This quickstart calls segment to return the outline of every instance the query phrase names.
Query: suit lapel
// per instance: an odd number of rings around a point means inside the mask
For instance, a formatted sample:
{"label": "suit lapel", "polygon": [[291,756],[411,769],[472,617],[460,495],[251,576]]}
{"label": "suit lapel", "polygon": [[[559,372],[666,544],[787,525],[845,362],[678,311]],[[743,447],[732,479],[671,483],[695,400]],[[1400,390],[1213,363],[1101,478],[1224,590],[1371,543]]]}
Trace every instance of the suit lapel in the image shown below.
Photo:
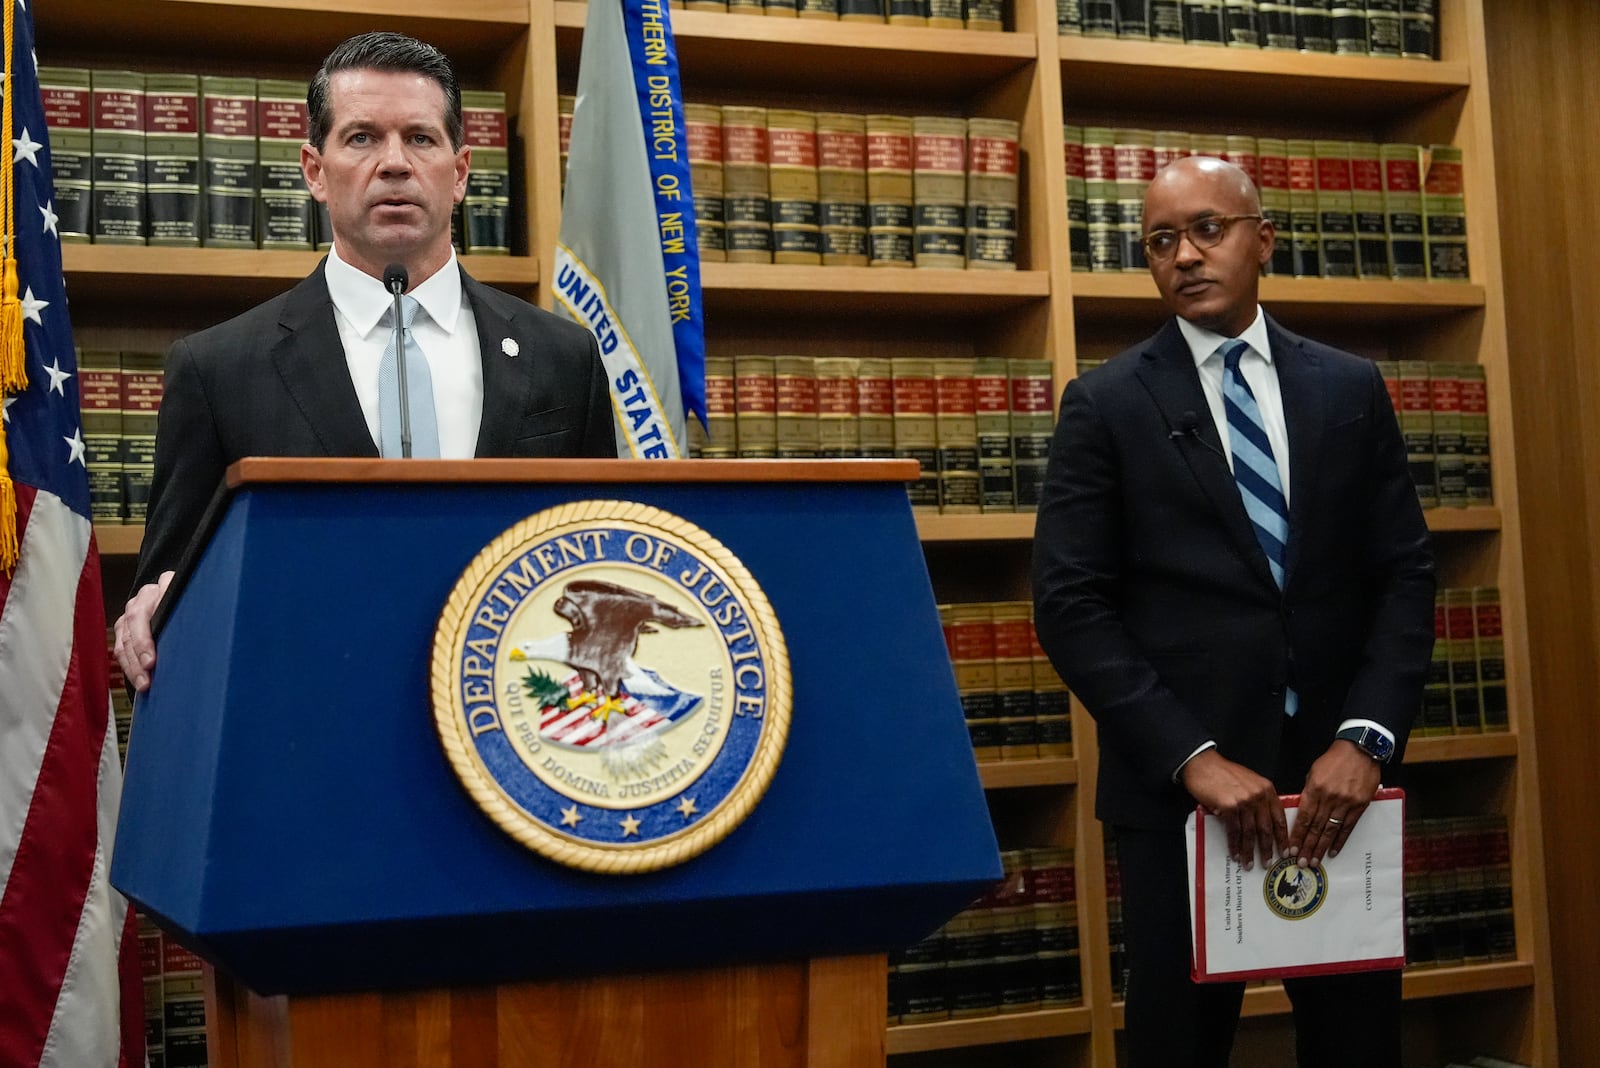
{"label": "suit lapel", "polygon": [[[513,455],[522,414],[528,410],[529,392],[532,387],[532,371],[537,355],[528,339],[519,335],[510,316],[503,310],[497,294],[470,277],[462,270],[463,289],[471,304],[478,335],[483,383],[482,415],[475,453],[476,457],[504,457]],[[516,346],[517,355],[506,354],[504,344],[508,339]]]}
{"label": "suit lapel", "polygon": [[1259,544],[1228,463],[1188,345],[1173,318],[1147,345],[1138,374],[1171,430],[1181,430],[1192,414],[1199,440],[1187,437],[1172,441],[1213,506],[1248,567],[1273,590],[1277,590],[1266,556]]}
{"label": "suit lapel", "polygon": [[1293,578],[1306,524],[1313,519],[1314,499],[1322,459],[1323,431],[1326,422],[1325,393],[1321,361],[1299,337],[1284,330],[1268,316],[1266,321],[1281,392],[1289,445],[1290,475],[1290,501],[1289,534],[1285,557],[1285,586]]}
{"label": "suit lapel", "polygon": [[321,264],[316,271],[287,294],[280,318],[281,336],[272,349],[271,357],[284,385],[329,456],[374,457],[379,455],[352,383]]}

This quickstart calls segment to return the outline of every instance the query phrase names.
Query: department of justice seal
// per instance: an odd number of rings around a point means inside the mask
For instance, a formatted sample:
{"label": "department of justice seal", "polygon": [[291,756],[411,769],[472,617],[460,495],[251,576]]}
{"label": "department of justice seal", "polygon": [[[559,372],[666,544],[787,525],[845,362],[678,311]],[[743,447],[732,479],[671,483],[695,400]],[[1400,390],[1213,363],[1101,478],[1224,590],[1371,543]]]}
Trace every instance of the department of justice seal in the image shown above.
{"label": "department of justice seal", "polygon": [[1279,917],[1290,920],[1304,919],[1317,911],[1326,899],[1328,890],[1327,876],[1324,867],[1300,868],[1295,858],[1283,857],[1268,869],[1264,877],[1263,891],[1267,907]]}
{"label": "department of justice seal", "polygon": [[432,699],[441,740],[455,771],[481,809],[521,843],[564,865],[601,873],[646,872],[684,862],[716,844],[744,820],[768,787],[785,747],[792,690],[787,650],[776,616],[758,584],[739,560],[707,531],[661,509],[630,502],[594,499],[547,509],[517,523],[480,552],[456,582],[436,629],[432,665]]}

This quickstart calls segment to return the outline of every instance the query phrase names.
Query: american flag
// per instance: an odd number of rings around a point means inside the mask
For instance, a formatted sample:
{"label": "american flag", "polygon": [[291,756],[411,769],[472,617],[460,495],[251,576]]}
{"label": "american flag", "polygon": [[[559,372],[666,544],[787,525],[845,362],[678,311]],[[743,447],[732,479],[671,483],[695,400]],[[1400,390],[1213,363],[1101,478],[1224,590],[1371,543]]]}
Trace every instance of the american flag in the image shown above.
{"label": "american flag", "polygon": [[106,1068],[144,1064],[142,1000],[133,917],[126,901],[107,881],[122,776],[111,712],[99,559],[90,518],[76,366],[53,203],[51,165],[38,82],[30,11],[16,0],[11,92],[15,236],[28,388],[4,399],[3,432],[16,499],[16,516],[0,515],[0,524],[15,525],[19,550],[14,571],[0,570],[0,1065]]}

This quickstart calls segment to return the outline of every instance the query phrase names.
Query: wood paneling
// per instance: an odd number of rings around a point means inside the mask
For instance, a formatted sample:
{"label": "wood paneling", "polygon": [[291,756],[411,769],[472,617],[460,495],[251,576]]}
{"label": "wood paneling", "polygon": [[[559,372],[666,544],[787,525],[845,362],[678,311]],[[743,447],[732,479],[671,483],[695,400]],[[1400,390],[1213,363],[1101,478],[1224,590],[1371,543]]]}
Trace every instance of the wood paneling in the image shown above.
{"label": "wood paneling", "polygon": [[1600,547],[1600,314],[1589,251],[1600,220],[1595,176],[1600,172],[1600,67],[1593,45],[1600,40],[1600,6],[1557,0],[1485,4],[1507,320],[1525,555],[1525,586],[1545,828],[1549,915],[1567,918],[1551,946],[1559,1040],[1566,1064],[1600,1064],[1600,1016],[1595,1011],[1600,930],[1592,921],[1592,888],[1600,878],[1594,829],[1600,805],[1600,739],[1592,707],[1600,685]]}

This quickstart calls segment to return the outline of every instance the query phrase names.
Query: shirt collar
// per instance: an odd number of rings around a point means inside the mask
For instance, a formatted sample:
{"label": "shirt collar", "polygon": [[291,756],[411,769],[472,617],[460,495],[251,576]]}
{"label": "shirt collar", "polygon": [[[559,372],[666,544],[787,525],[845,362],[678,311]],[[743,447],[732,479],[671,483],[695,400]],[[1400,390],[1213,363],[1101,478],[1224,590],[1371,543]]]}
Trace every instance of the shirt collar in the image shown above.
{"label": "shirt collar", "polygon": [[[1189,347],[1196,367],[1200,367],[1217,352],[1220,346],[1232,339],[1178,317],[1178,327]],[[1244,341],[1271,366],[1273,361],[1263,310],[1257,304],[1255,316],[1251,324],[1238,338]]]}
{"label": "shirt collar", "polygon": [[[392,296],[379,280],[343,261],[335,248],[329,250],[325,274],[331,300],[341,315],[364,337],[372,333],[392,306]],[[423,312],[447,333],[453,332],[461,306],[462,288],[455,254],[453,249],[448,262],[427,279],[413,288],[408,294],[417,300]]]}

